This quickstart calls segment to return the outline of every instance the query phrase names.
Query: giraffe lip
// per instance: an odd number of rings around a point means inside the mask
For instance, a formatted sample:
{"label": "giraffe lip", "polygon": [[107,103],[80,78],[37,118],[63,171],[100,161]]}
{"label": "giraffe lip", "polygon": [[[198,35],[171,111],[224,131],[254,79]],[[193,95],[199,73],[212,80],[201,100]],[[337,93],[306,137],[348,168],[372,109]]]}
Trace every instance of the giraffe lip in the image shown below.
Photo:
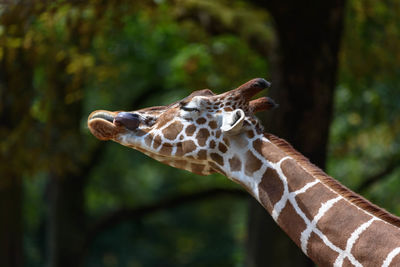
{"label": "giraffe lip", "polygon": [[121,128],[115,126],[113,122],[115,113],[102,110],[97,111],[93,112],[89,115],[88,122],[88,127],[91,133],[97,138],[101,140],[109,140],[114,138],[117,134],[121,132]]}
{"label": "giraffe lip", "polygon": [[103,111],[93,112],[89,117],[89,121],[96,119],[100,119],[113,123],[114,119],[114,116],[111,114],[107,112]]}

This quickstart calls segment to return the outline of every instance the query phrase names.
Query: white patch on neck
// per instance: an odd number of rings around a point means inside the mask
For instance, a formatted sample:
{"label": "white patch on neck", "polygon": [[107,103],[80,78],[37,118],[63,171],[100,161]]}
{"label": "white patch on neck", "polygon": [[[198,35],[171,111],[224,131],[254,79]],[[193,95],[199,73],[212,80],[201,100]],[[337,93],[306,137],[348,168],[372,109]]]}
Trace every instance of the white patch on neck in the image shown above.
{"label": "white patch on neck", "polygon": [[[257,139],[261,139],[263,135],[256,135],[250,139],[246,138],[247,145],[240,136],[236,142],[231,138],[229,150],[225,153],[224,157],[224,162],[225,170],[227,174],[229,179],[238,181],[247,187],[255,199],[260,202],[259,195],[258,186],[261,181],[263,175],[267,169],[271,167],[270,163],[261,155],[254,149],[253,145],[253,141]],[[261,166],[259,170],[253,172],[251,176],[246,175],[245,170],[246,160],[247,162],[246,154],[241,151],[250,151],[255,157],[261,161]],[[240,171],[230,171],[229,159],[235,156],[238,157],[241,163]],[[245,133],[239,135],[244,135]]]}

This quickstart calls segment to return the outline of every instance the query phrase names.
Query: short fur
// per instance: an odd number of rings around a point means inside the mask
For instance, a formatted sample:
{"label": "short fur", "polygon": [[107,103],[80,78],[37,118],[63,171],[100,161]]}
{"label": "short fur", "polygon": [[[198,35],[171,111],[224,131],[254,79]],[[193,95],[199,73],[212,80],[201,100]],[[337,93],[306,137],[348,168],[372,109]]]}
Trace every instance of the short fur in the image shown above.
{"label": "short fur", "polygon": [[286,153],[302,166],[306,170],[318,179],[324,184],[342,196],[347,200],[362,209],[381,219],[386,222],[391,224],[397,227],[400,227],[400,218],[389,213],[385,210],[373,204],[369,201],[363,197],[355,193],[346,187],[341,184],[333,178],[328,175],[324,172],[318,167],[311,163],[306,157],[301,154],[296,150],[286,141],[271,134],[265,133],[265,137],[271,141],[275,145]]}

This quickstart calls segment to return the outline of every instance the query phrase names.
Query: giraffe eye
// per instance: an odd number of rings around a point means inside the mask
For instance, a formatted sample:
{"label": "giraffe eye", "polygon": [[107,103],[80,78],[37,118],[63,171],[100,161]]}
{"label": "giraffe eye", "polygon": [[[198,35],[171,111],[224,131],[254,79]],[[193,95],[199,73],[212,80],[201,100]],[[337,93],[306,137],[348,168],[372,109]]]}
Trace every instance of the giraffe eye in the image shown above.
{"label": "giraffe eye", "polygon": [[185,111],[191,112],[195,111],[196,112],[200,112],[200,110],[196,108],[189,107],[183,106],[180,107],[180,108]]}

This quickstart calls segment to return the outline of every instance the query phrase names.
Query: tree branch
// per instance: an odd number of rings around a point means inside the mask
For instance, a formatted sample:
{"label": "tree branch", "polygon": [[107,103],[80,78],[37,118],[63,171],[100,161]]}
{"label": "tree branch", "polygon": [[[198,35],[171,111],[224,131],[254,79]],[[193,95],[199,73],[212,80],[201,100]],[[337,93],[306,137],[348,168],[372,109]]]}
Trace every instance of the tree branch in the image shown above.
{"label": "tree branch", "polygon": [[239,197],[243,198],[249,195],[245,191],[238,189],[231,189],[215,188],[190,194],[179,195],[171,198],[163,199],[151,204],[133,208],[122,208],[105,215],[96,222],[88,231],[85,242],[85,248],[88,249],[95,238],[100,234],[110,228],[124,221],[131,220],[136,220],[153,213],[164,210],[175,208],[179,206],[216,197],[227,196]]}

